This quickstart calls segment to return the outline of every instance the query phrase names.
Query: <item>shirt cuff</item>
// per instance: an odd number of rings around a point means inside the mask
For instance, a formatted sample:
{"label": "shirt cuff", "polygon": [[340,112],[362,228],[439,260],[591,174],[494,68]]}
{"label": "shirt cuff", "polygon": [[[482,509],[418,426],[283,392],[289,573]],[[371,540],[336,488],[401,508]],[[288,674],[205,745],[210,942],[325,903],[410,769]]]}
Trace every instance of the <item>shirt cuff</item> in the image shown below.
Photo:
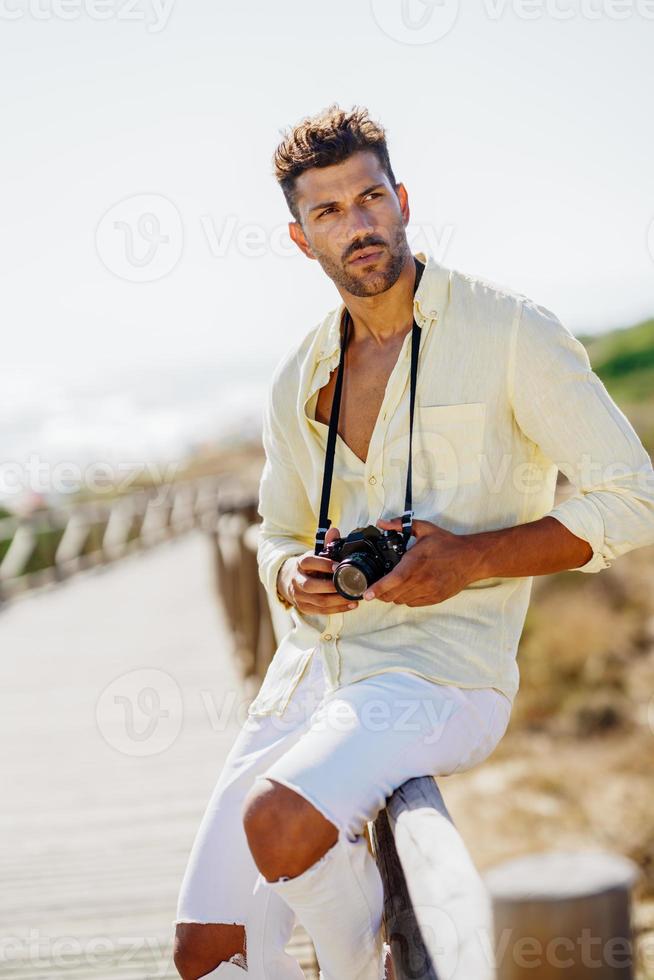
{"label": "shirt cuff", "polygon": [[592,554],[589,560],[583,565],[574,567],[568,570],[589,573],[596,573],[610,566],[611,562],[603,552],[604,542],[604,525],[600,514],[593,502],[580,493],[567,499],[544,515],[555,518],[576,536],[588,542],[592,549]]}
{"label": "shirt cuff", "polygon": [[285,549],[272,560],[269,559],[269,563],[265,571],[260,576],[272,600],[286,611],[290,610],[294,608],[293,604],[288,602],[280,593],[277,588],[277,580],[279,571],[286,560],[304,552],[296,549],[289,551]]}
{"label": "shirt cuff", "polygon": [[[275,597],[284,608],[284,609],[289,610],[294,606],[289,602],[286,599],[280,592],[277,587],[275,590]],[[278,573],[283,563],[282,561],[279,566]],[[278,572],[274,581],[277,582]],[[285,562],[288,559],[284,559]]]}

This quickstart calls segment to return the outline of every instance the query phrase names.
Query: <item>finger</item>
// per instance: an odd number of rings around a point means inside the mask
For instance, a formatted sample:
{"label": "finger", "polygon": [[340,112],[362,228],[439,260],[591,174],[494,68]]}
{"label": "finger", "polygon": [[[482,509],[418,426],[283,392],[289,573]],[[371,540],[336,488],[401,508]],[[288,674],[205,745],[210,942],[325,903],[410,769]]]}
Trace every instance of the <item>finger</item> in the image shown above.
{"label": "finger", "polygon": [[327,531],[325,537],[325,544],[327,544],[334,540],[338,539],[340,536],[340,530],[336,527],[330,527]]}
{"label": "finger", "polygon": [[404,587],[410,573],[400,569],[399,564],[395,569],[380,579],[364,592],[364,599],[387,597],[397,589]]}
{"label": "finger", "polygon": [[321,614],[338,613],[347,611],[356,608],[357,603],[353,601],[348,601],[338,594],[334,596],[325,596],[319,599],[315,595],[305,594],[296,598],[296,604],[302,612]]}
{"label": "finger", "polygon": [[297,568],[303,572],[331,572],[337,563],[326,557],[321,557],[309,554],[302,557],[298,563]]}
{"label": "finger", "polygon": [[330,574],[329,578],[324,578],[313,575],[309,576],[302,573],[298,572],[296,579],[296,583],[303,592],[314,594],[327,594],[336,592],[333,576]]}

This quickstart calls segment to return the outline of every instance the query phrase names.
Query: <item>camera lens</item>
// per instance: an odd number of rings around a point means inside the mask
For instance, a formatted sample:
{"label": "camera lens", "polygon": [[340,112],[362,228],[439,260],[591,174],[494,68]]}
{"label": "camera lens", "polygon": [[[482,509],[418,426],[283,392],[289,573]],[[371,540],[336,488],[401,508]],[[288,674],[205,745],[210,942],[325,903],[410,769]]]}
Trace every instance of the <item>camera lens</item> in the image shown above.
{"label": "camera lens", "polygon": [[343,597],[350,599],[361,599],[367,587],[377,580],[375,565],[366,554],[356,553],[341,561],[334,572],[334,583],[337,590]]}

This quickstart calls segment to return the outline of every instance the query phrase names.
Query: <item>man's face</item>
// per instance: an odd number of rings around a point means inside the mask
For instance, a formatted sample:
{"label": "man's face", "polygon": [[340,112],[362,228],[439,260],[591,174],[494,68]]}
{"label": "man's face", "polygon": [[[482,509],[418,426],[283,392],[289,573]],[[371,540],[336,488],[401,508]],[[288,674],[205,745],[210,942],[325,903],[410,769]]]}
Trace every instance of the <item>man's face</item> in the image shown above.
{"label": "man's face", "polygon": [[357,296],[372,296],[387,290],[395,283],[410,252],[405,230],[409,215],[406,193],[401,183],[396,192],[375,154],[370,151],[359,151],[341,163],[322,168],[310,168],[296,179],[296,198],[302,224],[291,222],[289,229],[293,239],[306,255],[317,260],[327,275],[340,287]]}

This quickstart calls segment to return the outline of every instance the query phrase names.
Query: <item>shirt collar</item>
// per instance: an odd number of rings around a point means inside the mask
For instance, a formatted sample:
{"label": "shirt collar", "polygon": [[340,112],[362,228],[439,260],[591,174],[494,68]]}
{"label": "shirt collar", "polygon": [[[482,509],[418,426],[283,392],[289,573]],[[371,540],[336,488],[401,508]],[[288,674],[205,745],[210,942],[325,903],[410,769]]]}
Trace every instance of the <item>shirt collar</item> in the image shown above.
{"label": "shirt collar", "polygon": [[[426,257],[424,253],[419,252],[414,255],[426,266],[414,298],[414,314],[417,325],[425,332],[443,313],[450,298],[450,271],[430,256]],[[336,352],[340,350],[340,326],[345,304],[341,303],[328,317],[316,353],[316,362],[332,358]]]}

